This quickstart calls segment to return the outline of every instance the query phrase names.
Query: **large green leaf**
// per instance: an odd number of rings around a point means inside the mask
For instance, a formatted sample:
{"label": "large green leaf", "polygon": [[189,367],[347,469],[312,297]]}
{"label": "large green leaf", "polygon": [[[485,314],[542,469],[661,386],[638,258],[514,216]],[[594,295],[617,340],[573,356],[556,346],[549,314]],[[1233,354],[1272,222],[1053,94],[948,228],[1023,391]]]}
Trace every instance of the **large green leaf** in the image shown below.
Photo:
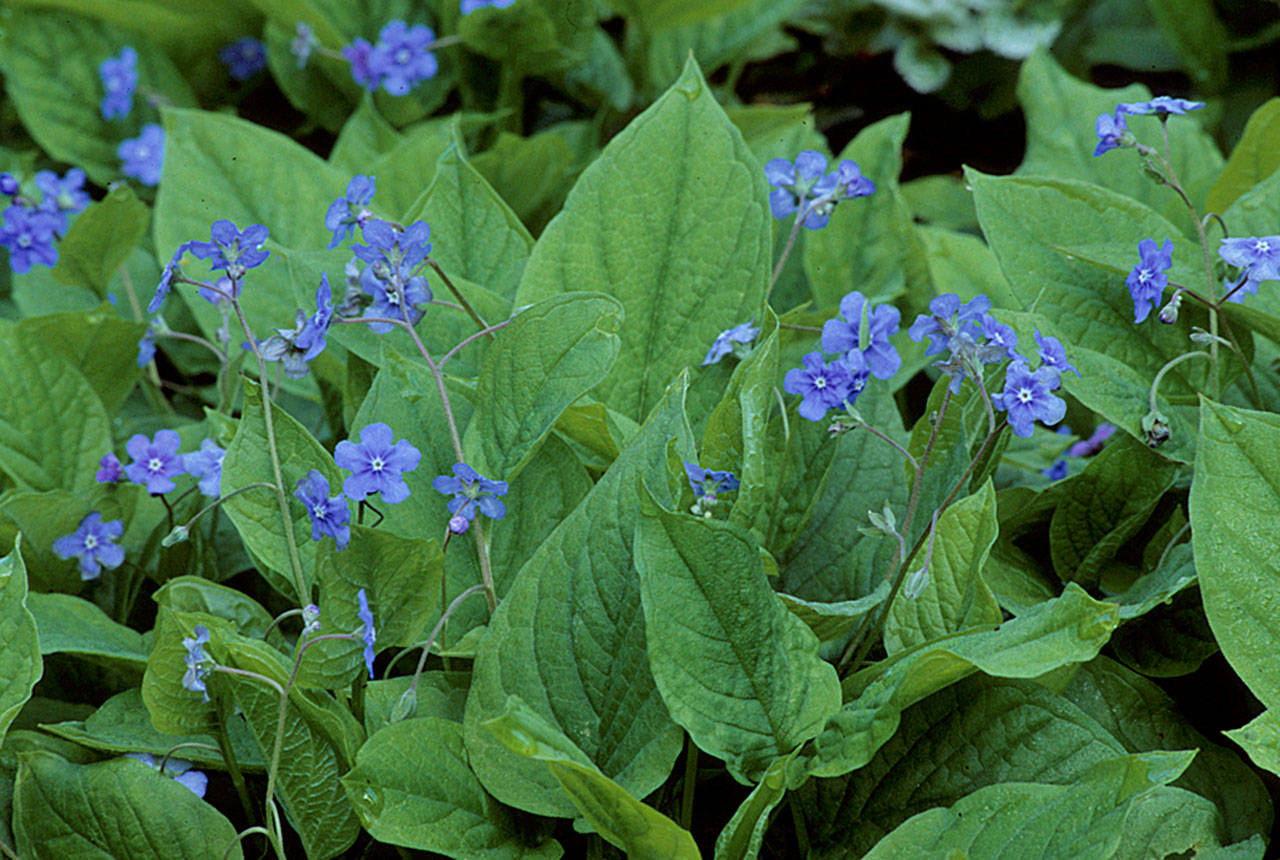
{"label": "large green leaf", "polygon": [[1225,26],[1216,13],[1212,0],[1162,0],[1146,3],[1158,25],[1179,55],[1197,90],[1215,93],[1220,92],[1227,79],[1230,42]]}
{"label": "large green leaf", "polygon": [[[1027,118],[1027,152],[1018,175],[1042,174],[1089,181],[1145,203],[1180,227],[1171,237],[1194,235],[1194,229],[1184,204],[1173,191],[1145,176],[1135,150],[1116,150],[1094,158],[1096,144],[1095,119],[1101,113],[1114,113],[1117,103],[1145,101],[1152,97],[1147,87],[1135,84],[1119,89],[1102,89],[1069,76],[1046,51],[1038,51],[1022,63],[1018,83],[1018,96]],[[1197,115],[1170,118],[1168,129],[1173,163],[1178,177],[1192,202],[1201,207],[1224,162],[1210,135],[1200,128]],[[1163,151],[1159,121],[1155,116],[1128,117],[1129,126],[1140,142]],[[1131,225],[1121,236],[1133,233]]]}
{"label": "large green leaf", "polygon": [[1078,782],[1064,786],[1015,782],[981,788],[947,809],[934,809],[914,816],[881,840],[865,858],[880,860],[914,853],[929,856],[1032,856],[1048,858],[1108,858],[1122,847],[1128,813],[1137,800],[1174,780],[1190,762],[1195,752],[1159,752],[1124,756],[1098,764]]}
{"label": "large green leaf", "polygon": [[107,298],[107,289],[116,271],[145,234],[149,219],[149,210],[127,186],[121,185],[111,190],[103,200],[93,203],[78,217],[59,244],[59,258],[52,275],[60,282],[89,289],[103,299]]}
{"label": "large green leaf", "polygon": [[[82,167],[93,181],[104,186],[121,178],[117,148],[123,139],[137,137],[144,123],[157,121],[155,111],[139,93],[129,117],[122,120],[102,120],[99,107],[104,91],[98,68],[102,61],[119,54],[126,44],[136,48],[139,84],[161,95],[170,105],[191,106],[196,101],[183,76],[159,45],[113,25],[57,10],[16,11],[6,20],[0,51],[0,69],[4,74],[6,90],[25,128],[52,159]],[[67,62],[68,57],[78,57],[78,62]]]}
{"label": "large green leaf", "polygon": [[108,415],[116,415],[141,377],[141,368],[137,365],[138,344],[146,329],[145,323],[123,321],[114,309],[104,303],[97,308],[73,313],[50,314],[21,320],[17,329],[21,337],[62,355],[81,371],[88,383],[98,395]]}
{"label": "large green leaf", "polygon": [[880,121],[862,130],[837,157],[856,161],[864,176],[876,183],[876,191],[870,198],[845,201],[834,209],[828,226],[806,237],[804,263],[818,307],[835,307],[846,293],[855,288],[873,300],[891,299],[907,291],[924,296],[931,295],[930,276],[923,245],[897,183],[902,166],[902,146],[907,134],[910,115],[903,113]]}
{"label": "large green leaf", "polygon": [[643,489],[645,502],[635,535],[635,563],[640,576],[650,667],[669,712],[700,748],[724,760],[732,776],[745,783],[756,782],[777,756],[786,755],[817,734],[840,705],[840,690],[834,667],[819,658],[817,636],[776,597],[763,569],[758,544],[739,528],[727,523],[666,510]]}
{"label": "large green leaf", "polygon": [[1280,639],[1280,616],[1271,610],[1280,605],[1280,543],[1273,525],[1280,514],[1280,416],[1230,407],[1204,399],[1201,408],[1201,426],[1189,507],[1195,560],[1207,617],[1225,657],[1256,696],[1268,707],[1280,706],[1280,667],[1273,658]]}
{"label": "large green leaf", "polygon": [[112,448],[109,420],[101,401],[81,372],[63,356],[10,324],[0,325],[0,390],[11,393],[0,400],[0,469],[22,489],[42,491],[57,489],[75,490],[93,486],[99,459]]}
{"label": "large green leaf", "polygon": [[899,653],[851,676],[843,682],[845,705],[812,744],[812,752],[797,760],[806,772],[819,776],[838,776],[864,766],[897,730],[904,708],[978,670],[997,677],[1034,678],[1060,668],[1093,659],[1119,623],[1116,605],[1095,601],[1072,582],[1061,596],[1040,604],[992,630],[968,630]]}
{"label": "large green leaf", "polygon": [[[86,765],[72,763],[52,753],[37,751],[21,754],[14,796],[14,821],[18,855],[31,860],[54,860],[127,857],[142,860],[219,860],[232,845],[237,831],[226,818],[185,786],[156,773],[152,768],[130,758],[118,758]],[[243,858],[242,850],[236,845],[227,857]]]}
{"label": "large green leaf", "polygon": [[503,63],[505,74],[541,74],[576,65],[585,57],[592,40],[596,10],[591,0],[527,0],[508,10],[482,6],[461,18],[457,26],[458,34],[469,49]]}
{"label": "large green leaf", "polygon": [[[654,34],[647,44],[647,70],[650,90],[663,87],[677,78],[688,57],[692,55],[700,67],[709,71],[750,53],[753,43],[777,32],[779,23],[800,5],[800,0],[751,0],[726,14],[671,28],[665,28]],[[686,12],[695,4],[679,4]]]}
{"label": "large green leaf", "polygon": [[473,684],[466,708],[466,741],[472,765],[488,791],[504,802],[542,815],[575,816],[576,807],[556,791],[556,783],[544,766],[507,751],[480,724],[504,712],[509,695],[517,695],[571,739],[601,771],[633,795],[644,797],[664,782],[681,748],[682,732],[669,716],[650,673],[639,578],[633,566],[633,533],[638,516],[637,478],[644,477],[665,488],[668,440],[674,438],[677,450],[691,450],[692,443],[683,408],[687,377],[681,374],[648,420],[589,494],[526,561],[493,617],[476,655]]}
{"label": "large green leaf", "polygon": [[[980,491],[949,506],[939,518],[932,538],[932,553],[928,567],[928,579],[921,593],[910,597],[900,591],[890,608],[885,623],[885,647],[890,654],[966,628],[1001,623],[1003,615],[994,594],[983,578],[982,571],[998,532],[995,491],[989,480]],[[923,568],[928,549],[928,542],[909,564],[909,569]]]}
{"label": "large green leaf", "polygon": [[[678,370],[699,360],[719,332],[757,316],[768,273],[771,244],[766,185],[761,167],[718,104],[692,60],[678,82],[613,140],[579,179],[560,214],[547,227],[532,253],[516,298],[521,305],[561,292],[584,289],[608,293],[621,301],[626,313],[619,358],[599,392],[604,403],[637,420],[645,416],[662,397],[664,388]],[[709,390],[690,404],[691,415],[701,415],[720,394]]]}
{"label": "large green leaf", "polygon": [[31,695],[32,690],[43,674],[42,656],[36,623],[26,604],[29,597],[26,570],[21,556],[20,539],[15,539],[13,550],[0,559],[0,740]]}
{"label": "large green leaf", "polygon": [[477,409],[469,430],[475,432],[485,463],[475,465],[496,479],[514,480],[564,410],[608,375],[619,352],[618,330],[624,325],[622,305],[610,296],[586,293],[566,293],[551,298],[519,313],[510,324],[498,332],[496,341],[486,353],[477,384]]}
{"label": "large green leaf", "polygon": [[700,855],[691,835],[666,816],[641,802],[591,764],[567,737],[517,698],[512,696],[503,715],[484,723],[484,728],[493,734],[512,752],[531,760],[543,762],[591,828],[604,838],[638,860],[698,860]]}
{"label": "large green leaf", "polygon": [[557,842],[548,839],[538,844],[525,844],[509,815],[483,788],[469,767],[460,724],[436,717],[423,717],[392,724],[373,735],[359,751],[354,768],[342,778],[343,787],[369,833],[378,841],[415,849],[436,852],[455,858],[478,858],[555,860],[563,853]]}
{"label": "large green leaf", "polygon": [[[237,495],[222,506],[238,530],[246,546],[264,565],[262,572],[276,589],[305,603],[309,601],[311,595],[297,595],[288,542],[291,537],[296,544],[304,575],[309,583],[318,548],[313,540],[310,517],[304,506],[293,501],[293,494],[300,482],[313,468],[325,475],[332,495],[340,494],[342,478],[332,458],[299,422],[272,403],[273,428],[292,529],[291,536],[285,527],[277,495],[272,488],[256,488]],[[274,480],[261,389],[255,382],[244,378],[244,412],[223,464],[222,479],[224,491],[229,493],[253,483]]]}
{"label": "large green leaf", "polygon": [[40,632],[40,650],[42,654],[69,653],[112,666],[142,672],[150,653],[150,644],[144,635],[111,619],[95,604],[74,595],[52,593],[32,593],[27,604]]}
{"label": "large green leaf", "polygon": [[1235,200],[1280,168],[1280,98],[1272,98],[1256,109],[1250,117],[1240,138],[1208,195],[1207,209],[1224,214]]}

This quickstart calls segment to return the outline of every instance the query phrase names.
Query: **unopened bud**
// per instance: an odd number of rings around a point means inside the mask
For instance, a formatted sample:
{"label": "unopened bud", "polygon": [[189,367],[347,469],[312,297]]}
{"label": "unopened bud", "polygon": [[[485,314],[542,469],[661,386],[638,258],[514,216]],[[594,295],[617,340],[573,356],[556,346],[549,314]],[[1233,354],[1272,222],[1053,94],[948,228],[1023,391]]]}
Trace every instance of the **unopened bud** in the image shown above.
{"label": "unopened bud", "polygon": [[161,543],[162,547],[169,547],[187,540],[189,536],[189,529],[185,526],[177,526],[167,535],[162,539]]}
{"label": "unopened bud", "polygon": [[303,633],[306,635],[316,632],[320,626],[320,608],[312,603],[302,609],[302,615],[304,623]]}
{"label": "unopened bud", "polygon": [[920,596],[929,583],[930,579],[927,567],[923,567],[907,574],[902,587],[902,593],[904,597],[910,600],[914,600]]}
{"label": "unopened bud", "polygon": [[459,514],[451,517],[448,523],[449,530],[454,534],[463,534],[469,529],[470,522],[466,517]]}
{"label": "unopened bud", "polygon": [[409,718],[415,711],[417,702],[415,689],[411,686],[397,701],[391,712],[389,719],[389,723],[395,723]]}
{"label": "unopened bud", "polygon": [[1182,299],[1182,290],[1175,291],[1170,300],[1160,311],[1158,317],[1160,322],[1166,324],[1172,324],[1177,321],[1179,309]]}
{"label": "unopened bud", "polygon": [[1144,433],[1144,439],[1147,445],[1152,448],[1158,447],[1167,441],[1172,434],[1168,424],[1168,419],[1162,414],[1157,411],[1151,411],[1142,419],[1141,426]]}

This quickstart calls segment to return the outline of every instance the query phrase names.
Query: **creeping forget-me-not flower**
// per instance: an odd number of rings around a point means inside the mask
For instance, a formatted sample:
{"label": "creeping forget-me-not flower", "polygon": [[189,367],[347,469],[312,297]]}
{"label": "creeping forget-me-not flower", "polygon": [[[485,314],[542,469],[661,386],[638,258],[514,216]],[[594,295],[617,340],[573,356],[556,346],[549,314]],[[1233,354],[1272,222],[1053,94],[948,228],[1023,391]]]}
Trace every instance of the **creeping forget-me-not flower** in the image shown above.
{"label": "creeping forget-me-not flower", "polygon": [[138,73],[136,68],[137,54],[133,47],[125,46],[118,57],[112,57],[105,60],[98,66],[105,93],[100,105],[100,112],[103,119],[124,118],[131,112],[132,98],[138,82]]}
{"label": "creeping forget-me-not flower", "polygon": [[52,545],[53,553],[64,560],[74,557],[78,559],[82,580],[97,579],[103,568],[114,569],[124,561],[124,550],[113,542],[123,534],[123,524],[121,520],[102,521],[101,512],[94,511],[84,517],[74,533],[57,538]]}
{"label": "creeping forget-me-not flower", "polygon": [[411,471],[417,467],[421,456],[419,450],[407,441],[402,439],[393,443],[393,432],[387,424],[378,421],[361,429],[359,445],[348,440],[337,443],[333,457],[337,465],[352,472],[344,481],[343,492],[352,501],[361,501],[374,493],[380,493],[383,501],[392,504],[404,501],[409,495],[409,489],[402,477],[402,473]]}
{"label": "creeping forget-me-not flower", "polygon": [[299,480],[294,496],[303,502],[311,519],[312,527],[312,539],[319,541],[326,535],[334,538],[338,550],[344,550],[350,539],[350,513],[344,497],[340,494],[330,497],[328,480],[317,470],[311,468],[305,478]]}
{"label": "creeping forget-me-not flower", "polygon": [[337,247],[340,242],[351,236],[357,224],[363,226],[373,215],[367,207],[376,192],[376,176],[356,175],[351,179],[343,196],[338,198],[330,205],[325,217],[325,227],[333,232],[333,238],[327,247],[331,249]]}
{"label": "creeping forget-me-not flower", "polygon": [[1154,304],[1159,302],[1168,283],[1167,270],[1172,267],[1173,242],[1166,238],[1163,247],[1158,248],[1154,240],[1147,237],[1138,244],[1140,261],[1126,278],[1126,283],[1130,290],[1134,305],[1135,323],[1141,323],[1147,318]]}
{"label": "creeping forget-me-not flower", "polygon": [[889,379],[902,367],[902,361],[895,347],[890,342],[888,338],[899,330],[900,316],[898,309],[886,303],[873,308],[862,293],[855,291],[844,296],[840,304],[840,317],[825,322],[821,337],[822,351],[833,354],[860,351],[872,376],[882,380]]}
{"label": "creeping forget-me-not flower", "polygon": [[163,429],[156,432],[153,442],[143,434],[134,434],[126,444],[126,451],[135,460],[125,470],[131,482],[145,486],[150,495],[161,495],[175,489],[174,477],[185,473],[181,456],[177,453],[182,441],[176,431]]}
{"label": "creeping forget-me-not flower", "polygon": [[155,186],[160,182],[163,166],[165,139],[162,127],[157,124],[150,123],[144,126],[138,138],[128,139],[120,143],[117,149],[117,155],[122,160],[121,173],[147,186]]}
{"label": "creeping forget-me-not flower", "polygon": [[493,519],[502,519],[506,513],[505,505],[497,497],[508,493],[508,482],[492,480],[480,475],[466,463],[455,463],[452,468],[453,476],[437,476],[432,483],[433,488],[442,494],[454,496],[446,505],[451,514],[463,516],[469,521],[474,519],[478,511]]}
{"label": "creeping forget-me-not flower", "polygon": [[202,441],[200,450],[182,455],[183,469],[189,474],[199,479],[198,486],[202,495],[215,498],[221,495],[221,471],[226,452],[211,439],[207,438]]}
{"label": "creeping forget-me-not flower", "polygon": [[364,644],[364,650],[363,654],[370,680],[374,675],[374,668],[376,633],[373,617],[369,606],[365,589],[361,588],[357,593],[359,606],[357,614],[362,624],[361,631],[361,638]]}
{"label": "creeping forget-me-not flower", "polygon": [[[852,402],[865,385],[869,372],[861,353],[857,351],[852,351],[843,358],[834,360],[828,365],[818,351],[809,353],[802,357],[803,368],[794,368],[788,371],[784,378],[784,390],[789,393],[803,395],[798,414],[811,421],[821,421],[829,409],[842,409],[846,401]],[[860,362],[860,366],[852,366],[851,360]]]}
{"label": "creeping forget-me-not flower", "polygon": [[1060,375],[1055,368],[1043,366],[1032,371],[1026,362],[1019,360],[1010,364],[1006,374],[1005,387],[1003,391],[992,396],[992,402],[997,408],[1007,411],[1009,423],[1015,435],[1025,438],[1032,436],[1035,420],[1047,425],[1057,424],[1065,416],[1066,406],[1065,401],[1051,393],[1060,387]]}
{"label": "creeping forget-me-not flower", "polygon": [[[203,798],[206,792],[208,780],[207,775],[200,771],[194,770],[194,763],[187,760],[170,756],[164,762],[164,768],[163,775],[169,776],[175,781],[183,785],[193,792],[198,797]],[[162,760],[153,755],[146,753],[126,753],[125,756],[136,760],[159,772]]]}
{"label": "creeping forget-me-not flower", "polygon": [[760,328],[749,322],[740,324],[724,331],[719,334],[708,351],[701,365],[706,366],[717,363],[726,356],[734,352],[734,343],[748,344],[760,334]]}
{"label": "creeping forget-me-not flower", "polygon": [[267,66],[266,46],[258,39],[249,36],[245,36],[219,50],[219,59],[228,67],[231,77],[238,81],[246,81]]}
{"label": "creeping forget-me-not flower", "polygon": [[194,629],[195,637],[183,637],[182,643],[185,650],[184,661],[186,669],[181,685],[189,691],[202,693],[203,701],[209,702],[206,685],[203,679],[209,671],[209,659],[203,647],[210,640],[210,633],[204,625],[196,625]]}

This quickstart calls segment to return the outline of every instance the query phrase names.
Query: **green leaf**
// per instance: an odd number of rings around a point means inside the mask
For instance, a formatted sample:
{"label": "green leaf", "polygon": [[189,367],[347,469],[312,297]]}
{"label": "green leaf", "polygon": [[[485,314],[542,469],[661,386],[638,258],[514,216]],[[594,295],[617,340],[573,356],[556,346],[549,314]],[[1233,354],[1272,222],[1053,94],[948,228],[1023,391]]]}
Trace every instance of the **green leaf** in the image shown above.
{"label": "green leaf", "polygon": [[0,741],[29,697],[43,673],[42,653],[35,620],[26,605],[28,594],[27,576],[20,549],[21,537],[15,539],[13,550],[0,559],[0,677]]}
{"label": "green leaf", "polygon": [[1209,192],[1206,205],[1209,210],[1223,214],[1240,197],[1280,168],[1280,98],[1272,98],[1260,106],[1251,114],[1242,134]]}
{"label": "green leaf", "polygon": [[409,848],[442,853],[456,858],[559,858],[563,852],[553,839],[537,845],[524,844],[508,812],[485,791],[469,767],[460,724],[435,717],[422,717],[394,723],[374,734],[360,750],[354,767],[341,781],[366,830],[378,841]]}
{"label": "green leaf", "polygon": [[168,580],[153,596],[155,602],[176,611],[189,613],[202,612],[231,621],[241,634],[253,638],[265,638],[274,626],[272,617],[261,604],[242,592],[228,586],[192,576],[181,576]]}
{"label": "green leaf", "polygon": [[[573,149],[569,135],[561,132],[569,123],[562,123],[530,137],[520,137],[509,132],[500,132],[496,141],[491,147],[471,158],[471,164],[478,170],[531,231],[538,234],[560,209],[582,165],[584,156]],[[609,38],[601,33],[596,38]]]}
{"label": "green leaf", "polygon": [[[1017,172],[1019,176],[1041,174],[1088,181],[1140,201],[1181,227],[1176,232],[1162,234],[1174,238],[1193,235],[1185,206],[1174,192],[1145,176],[1136,151],[1120,150],[1093,157],[1097,141],[1094,118],[1103,113],[1113,113],[1118,103],[1150,100],[1151,93],[1144,85],[1135,84],[1119,89],[1102,89],[1070,77],[1046,51],[1038,51],[1023,61],[1016,90],[1027,120],[1027,153]],[[1172,118],[1167,126],[1174,169],[1191,201],[1201,209],[1210,187],[1219,174],[1224,161],[1210,135],[1200,127],[1196,115]],[[1153,116],[1128,117],[1129,126],[1140,142],[1163,151],[1159,119]],[[1148,231],[1134,232],[1134,223],[1118,235],[1134,235],[1135,240],[1157,234]],[[1013,275],[1006,264],[1006,274]]]}
{"label": "green leaf", "polygon": [[733,12],[747,5],[748,0],[667,0],[611,0],[610,5],[632,17],[646,32],[655,33],[669,28],[685,26]]}
{"label": "green leaf", "polygon": [[1111,857],[1121,848],[1127,815],[1136,800],[1175,779],[1190,762],[1195,752],[1161,752],[1119,757],[1096,765],[1079,783],[1058,786],[1029,783],[1008,783],[980,789],[947,809],[934,809],[914,816],[883,839],[866,857],[870,860],[898,857],[915,852],[936,856],[1032,856],[1074,858]]}
{"label": "green leaf", "polygon": [[[304,505],[294,503],[292,495],[298,484],[311,469],[316,469],[327,478],[331,494],[340,493],[342,477],[331,456],[296,419],[272,403],[275,439],[292,528],[291,534],[285,530],[277,495],[271,488],[256,488],[234,496],[221,506],[239,531],[247,549],[264,565],[262,572],[276,589],[303,602],[309,601],[309,595],[294,595],[296,587],[288,546],[291,537],[296,544],[304,576],[309,579],[315,565],[318,544],[311,539],[311,521]],[[244,408],[235,437],[227,450],[222,472],[223,489],[228,493],[255,482],[271,481],[273,477],[261,390],[256,383],[244,377]]]}
{"label": "green leaf", "polygon": [[854,287],[872,300],[888,300],[908,291],[914,295],[931,296],[929,273],[923,246],[897,182],[902,166],[902,147],[911,117],[906,112],[880,121],[862,130],[839,155],[838,160],[851,159],[859,165],[862,174],[874,182],[877,190],[870,197],[845,201],[836,207],[826,228],[807,235],[803,261],[819,308],[833,307]]}
{"label": "green leaf", "polygon": [[12,393],[0,400],[0,469],[22,489],[41,491],[59,489],[74,490],[92,487],[99,460],[112,446],[109,420],[102,403],[82,373],[58,352],[27,336],[12,324],[0,325],[0,390]]}
{"label": "green leaf", "polygon": [[[996,501],[993,485],[988,480],[979,492],[953,503],[939,517],[934,535],[930,539],[933,543],[927,583],[917,597],[911,598],[899,592],[886,617],[884,638],[886,650],[890,654],[968,628],[1000,623],[1004,617],[995,596],[981,574],[997,534]],[[928,549],[928,542],[907,566],[910,571],[923,566]]]}
{"label": "green leaf", "polygon": [[481,7],[461,18],[457,26],[458,34],[467,48],[504,64],[504,74],[522,76],[549,72],[573,66],[583,60],[590,49],[596,16],[594,4],[588,0],[527,0],[510,8]]}
{"label": "green leaf", "polygon": [[1120,619],[1127,621],[1145,614],[1160,605],[1170,603],[1175,595],[1196,582],[1197,576],[1190,543],[1180,543],[1171,548],[1163,563],[1156,569],[1141,576],[1125,591],[1110,597],[1111,601],[1120,605]]}
{"label": "green leaf", "polygon": [[114,309],[104,304],[92,309],[73,313],[58,313],[20,320],[17,329],[21,338],[60,354],[78,368],[101,400],[104,408],[109,415],[117,414],[141,377],[142,369],[137,365],[138,343],[146,331],[146,323],[122,321]]}
{"label": "green leaf", "polygon": [[462,278],[485,287],[497,295],[508,299],[515,293],[534,242],[519,218],[453,143],[443,153],[434,167],[434,178],[420,197],[408,209],[405,224],[421,219],[429,223],[434,234],[443,239],[434,243],[432,257],[452,279]]}
{"label": "green leaf", "polygon": [[[690,62],[680,80],[611,142],[577,182],[560,215],[549,225],[533,250],[515,301],[524,305],[561,292],[584,289],[608,293],[622,301],[626,315],[618,361],[598,391],[603,403],[634,419],[643,418],[661,398],[668,381],[682,368],[700,360],[717,333],[758,315],[768,272],[771,242],[766,185],[761,167],[717,103],[695,64]],[[709,390],[689,405],[692,414],[701,415],[720,394]],[[654,221],[655,213],[663,213],[664,222]]]}
{"label": "green leaf", "polygon": [[674,437],[677,450],[692,450],[691,436],[683,413],[687,376],[680,375],[658,407],[587,496],[529,557],[496,611],[477,652],[465,723],[470,762],[488,791],[503,802],[539,814],[565,817],[577,815],[576,807],[556,791],[556,782],[543,766],[505,750],[480,724],[503,713],[510,695],[517,695],[571,738],[601,771],[633,795],[644,797],[664,782],[682,746],[682,732],[669,716],[650,673],[639,578],[633,566],[633,532],[640,511],[635,482],[641,475],[665,487],[668,440]]}
{"label": "green leaf", "polygon": [[771,813],[786,793],[786,769],[794,758],[794,754],[777,758],[766,770],[761,780],[737,809],[716,840],[714,857],[718,860],[749,860],[757,857]]}
{"label": "green leaf", "polygon": [[[130,758],[118,758],[89,765],[73,764],[52,753],[38,751],[21,754],[14,796],[14,821],[19,855],[34,860],[74,858],[128,858],[167,860],[218,860],[232,844],[237,832],[228,820],[185,786]],[[238,844],[228,857],[244,857]]]}
{"label": "green leaf", "polygon": [[1097,585],[1102,566],[1142,527],[1177,476],[1179,468],[1132,437],[1121,437],[1090,460],[1083,471],[1063,485],[1063,495],[1052,516],[1049,533],[1051,555],[1056,572],[1065,581],[1075,581],[1089,587]]}
{"label": "green leaf", "polygon": [[1272,708],[1264,711],[1244,726],[1238,729],[1224,731],[1224,734],[1242,747],[1257,766],[1280,776],[1280,714]]}
{"label": "green leaf", "polygon": [[1273,658],[1276,645],[1280,640],[1280,619],[1269,607],[1280,606],[1277,560],[1280,550],[1273,524],[1280,515],[1280,416],[1234,408],[1203,399],[1194,477],[1189,504],[1194,553],[1206,614],[1226,660],[1267,708],[1280,705],[1280,667]]}
{"label": "green leaf", "polygon": [[818,637],[778,601],[762,567],[758,545],[731,523],[668,512],[643,488],[644,497],[635,537],[635,563],[640,576],[650,667],[672,718],[687,730],[698,747],[724,760],[732,776],[745,784],[759,780],[775,757],[787,754],[817,734],[840,705],[839,683],[833,666],[818,658]]}
{"label": "green leaf", "polygon": [[[159,45],[128,30],[60,10],[42,9],[16,12],[6,22],[4,37],[0,45],[0,70],[4,73],[6,91],[26,129],[51,159],[82,167],[94,183],[105,186],[121,178],[117,148],[124,139],[138,137],[144,123],[157,121],[156,112],[141,96],[135,96],[135,106],[126,120],[103,121],[99,105],[104,94],[98,68],[103,59],[119,55],[125,44],[135,46],[140,84],[162,95],[169,105],[192,106],[196,100],[182,75]],[[66,62],[66,57],[82,58],[76,63]]]}
{"label": "green leaf", "polygon": [[[201,766],[223,770],[226,766],[214,737],[206,734],[164,735],[152,727],[148,712],[137,687],[114,695],[85,719],[42,724],[40,729],[92,749],[115,753],[143,752],[161,757],[178,744],[204,744],[215,749],[185,746],[178,755]],[[236,716],[227,726],[227,733],[238,764],[246,771],[264,772],[266,764],[243,719]]]}
{"label": "green leaf", "polygon": [[777,31],[778,24],[800,5],[799,0],[752,0],[729,14],[678,27],[664,29],[654,34],[647,45],[647,64],[648,82],[651,88],[659,88],[678,78],[691,53],[700,68],[710,71],[750,53],[752,43]]}
{"label": "green leaf", "polygon": [[1175,48],[1196,89],[1214,93],[1220,92],[1227,80],[1229,39],[1225,26],[1218,17],[1210,0],[1182,0],[1154,2],[1150,0],[1147,5],[1165,37]]}
{"label": "green leaf", "polygon": [[809,626],[822,642],[834,641],[847,635],[864,616],[882,604],[887,598],[891,588],[888,579],[881,581],[873,592],[859,599],[827,603],[804,600],[778,591],[778,596],[785,607]]}
{"label": "green leaf", "polygon": [[691,835],[666,816],[641,802],[595,767],[569,739],[516,697],[511,697],[503,714],[482,725],[514,753],[545,764],[562,789],[595,832],[637,860],[697,860],[700,855]]}
{"label": "green leaf", "polygon": [[804,771],[817,776],[838,776],[864,766],[897,730],[903,710],[928,695],[946,687],[978,670],[997,677],[1032,678],[1095,657],[1119,622],[1116,605],[1096,601],[1072,582],[1059,597],[1044,602],[991,630],[969,630],[898,653],[849,677],[843,682],[845,704],[814,742],[812,752],[798,760]]}
{"label": "green leaf", "polygon": [[477,410],[468,431],[474,432],[483,453],[488,475],[513,481],[568,406],[596,385],[608,374],[619,352],[618,330],[623,326],[623,306],[610,296],[586,293],[567,293],[552,297],[518,314],[508,326],[496,333],[496,340],[486,353],[477,384]]}
{"label": "green leaf", "polygon": [[59,282],[92,290],[99,298],[105,299],[109,285],[117,270],[146,233],[150,213],[148,207],[136,198],[129,186],[121,185],[112,190],[100,201],[91,204],[74,222],[58,246],[58,261],[52,273]]}
{"label": "green leaf", "polygon": [[150,653],[150,643],[142,634],[109,618],[98,606],[82,598],[59,593],[29,594],[27,605],[40,631],[40,654],[68,653],[110,666],[140,672],[144,669]]}

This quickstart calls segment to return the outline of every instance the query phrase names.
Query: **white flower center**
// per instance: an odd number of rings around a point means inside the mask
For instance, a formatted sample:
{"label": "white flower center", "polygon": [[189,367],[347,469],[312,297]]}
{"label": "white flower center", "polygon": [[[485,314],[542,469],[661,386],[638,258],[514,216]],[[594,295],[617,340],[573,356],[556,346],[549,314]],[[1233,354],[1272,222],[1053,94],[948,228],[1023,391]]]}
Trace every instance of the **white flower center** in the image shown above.
{"label": "white flower center", "polygon": [[1152,278],[1152,273],[1148,270],[1143,269],[1139,271],[1138,279],[1140,283],[1144,284],[1148,282]]}
{"label": "white flower center", "polygon": [[396,62],[401,65],[407,64],[412,57],[412,53],[406,48],[402,48],[396,52],[395,57]]}
{"label": "white flower center", "polygon": [[324,502],[316,503],[312,510],[314,517],[318,520],[325,520],[327,517],[327,510]]}
{"label": "white flower center", "polygon": [[94,534],[85,535],[84,542],[84,548],[87,550],[94,550],[98,545],[98,540]]}
{"label": "white flower center", "polygon": [[1269,243],[1264,239],[1258,239],[1255,244],[1255,250],[1262,254],[1266,254],[1270,252],[1271,248]]}
{"label": "white flower center", "polygon": [[826,382],[825,377],[819,376],[814,379],[813,384],[815,388],[820,390],[825,388],[827,383]]}
{"label": "white flower center", "polygon": [[1022,403],[1025,404],[1031,403],[1034,399],[1032,391],[1030,388],[1023,387],[1018,390],[1017,395],[1018,400]]}
{"label": "white flower center", "polygon": [[150,159],[151,155],[149,147],[140,144],[135,151],[136,160],[143,161]]}
{"label": "white flower center", "polygon": [[147,467],[150,472],[158,472],[162,470],[163,466],[163,462],[157,457],[152,457],[148,462]]}
{"label": "white flower center", "polygon": [[370,468],[377,473],[383,470],[385,464],[382,458],[374,456],[370,462]]}

